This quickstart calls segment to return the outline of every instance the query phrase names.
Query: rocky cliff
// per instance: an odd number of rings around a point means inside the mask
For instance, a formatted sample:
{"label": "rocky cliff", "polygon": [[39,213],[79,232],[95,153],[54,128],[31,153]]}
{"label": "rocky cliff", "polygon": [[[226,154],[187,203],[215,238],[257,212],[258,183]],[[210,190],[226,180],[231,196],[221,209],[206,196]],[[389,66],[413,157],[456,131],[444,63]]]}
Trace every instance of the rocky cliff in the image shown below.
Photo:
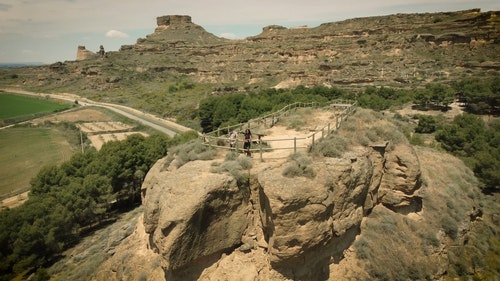
{"label": "rocky cliff", "polygon": [[376,276],[389,280],[402,279],[425,279],[436,280],[442,277],[448,270],[454,245],[463,245],[470,230],[480,215],[479,192],[471,172],[456,158],[427,149],[413,147],[404,141],[398,143],[383,142],[350,150],[341,158],[315,157],[309,168],[315,172],[313,177],[288,177],[283,174],[289,160],[284,159],[264,161],[253,160],[253,167],[247,170],[247,177],[235,178],[232,174],[217,172],[221,159],[189,162],[179,167],[167,157],[161,160],[149,171],[142,188],[144,213],[134,234],[127,238],[100,270],[95,280],[134,280],[146,275],[148,280],[367,280]]}
{"label": "rocky cliff", "polygon": [[[105,60],[100,56],[82,56],[80,50],[76,62],[65,62],[63,66],[48,72],[44,67],[32,71],[39,73],[34,81],[26,75],[24,86],[42,86],[46,87],[80,85],[82,91],[124,89],[127,80],[142,84],[146,73],[152,77],[146,83],[162,82],[169,77],[184,76],[193,82],[214,84],[214,91],[223,85],[222,90],[250,89],[262,87],[293,87],[299,85],[309,86],[322,84],[336,86],[392,85],[401,86],[432,81],[451,81],[460,77],[465,73],[469,75],[480,75],[488,72],[493,75],[499,71],[499,21],[498,12],[485,12],[475,9],[463,11],[442,13],[406,14],[352,19],[339,22],[325,23],[315,27],[287,28],[275,25],[264,27],[261,34],[238,40],[220,38],[206,31],[188,16],[162,16],[157,18],[157,26],[153,33],[137,40],[135,44],[122,46],[118,52],[108,52]],[[120,76],[121,82],[107,83],[109,76]]]}
{"label": "rocky cliff", "polygon": [[400,15],[355,19],[334,23],[326,23],[314,28],[287,28],[279,26],[264,27],[261,34],[241,40],[228,40],[216,37],[192,22],[189,16],[166,16],[158,18],[156,32],[143,39],[139,39],[135,45],[122,47],[121,52],[131,57],[142,55],[162,55],[154,64],[141,66],[144,71],[173,71],[179,74],[188,74],[197,82],[222,83],[235,83],[241,87],[263,83],[268,86],[285,87],[322,84],[333,85],[378,83],[383,82],[409,83],[420,79],[449,78],[455,77],[466,68],[472,71],[499,70],[497,56],[499,35],[497,13],[481,13],[478,9],[452,13]]}

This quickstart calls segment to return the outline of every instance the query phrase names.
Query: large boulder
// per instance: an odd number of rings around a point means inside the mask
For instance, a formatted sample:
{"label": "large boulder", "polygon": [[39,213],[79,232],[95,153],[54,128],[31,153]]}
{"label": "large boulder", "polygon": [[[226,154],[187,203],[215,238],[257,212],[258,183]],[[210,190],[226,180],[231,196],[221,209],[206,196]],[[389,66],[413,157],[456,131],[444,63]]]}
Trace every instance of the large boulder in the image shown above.
{"label": "large boulder", "polygon": [[198,161],[190,162],[179,168],[172,171],[160,171],[166,163],[159,161],[148,175],[143,185],[144,207],[144,224],[146,233],[150,235],[150,247],[161,255],[163,267],[168,271],[174,272],[189,265],[233,249],[241,244],[241,238],[247,226],[248,189],[238,187],[237,182],[234,178],[226,174],[210,173],[210,162],[204,161]]}

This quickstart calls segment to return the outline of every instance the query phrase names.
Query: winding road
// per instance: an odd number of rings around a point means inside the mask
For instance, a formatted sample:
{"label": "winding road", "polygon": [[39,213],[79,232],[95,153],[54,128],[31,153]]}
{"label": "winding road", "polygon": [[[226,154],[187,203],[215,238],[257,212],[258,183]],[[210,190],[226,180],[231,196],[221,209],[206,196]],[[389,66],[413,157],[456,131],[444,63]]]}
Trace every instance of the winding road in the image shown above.
{"label": "winding road", "polygon": [[[146,126],[150,127],[171,137],[175,136],[176,134],[192,130],[192,129],[181,125],[169,120],[160,118],[151,114],[145,113],[127,106],[105,103],[98,102],[72,94],[65,93],[59,94],[35,93],[17,89],[7,88],[0,90],[6,93],[11,93],[42,97],[48,97],[54,99],[63,100],[71,102],[77,101],[80,106],[95,106],[108,109],[128,118],[136,121]],[[1,127],[6,128],[11,126]]]}

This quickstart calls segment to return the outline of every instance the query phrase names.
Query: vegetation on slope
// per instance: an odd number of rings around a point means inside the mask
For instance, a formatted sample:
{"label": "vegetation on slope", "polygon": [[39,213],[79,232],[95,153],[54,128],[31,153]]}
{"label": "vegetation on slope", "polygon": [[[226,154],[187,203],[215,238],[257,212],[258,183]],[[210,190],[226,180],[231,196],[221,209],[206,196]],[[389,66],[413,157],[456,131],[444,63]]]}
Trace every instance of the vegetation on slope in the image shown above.
{"label": "vegetation on slope", "polygon": [[197,137],[196,133],[187,133],[172,139],[159,135],[155,135],[146,138],[138,134],[130,136],[127,140],[105,143],[99,152],[91,151],[76,154],[68,161],[60,165],[45,166],[31,182],[31,193],[28,201],[19,207],[0,212],[0,280],[10,280],[13,276],[25,273],[33,268],[42,267],[51,262],[63,250],[77,242],[86,232],[114,219],[117,213],[129,210],[141,203],[140,188],[145,175],[153,164],[167,153],[167,147]]}
{"label": "vegetation on slope", "polygon": [[480,117],[469,114],[464,114],[456,116],[451,124],[443,125],[441,129],[436,133],[436,138],[444,149],[463,159],[466,164],[472,169],[477,177],[482,181],[483,187],[486,191],[495,192],[500,192],[500,120],[496,118],[486,124]]}
{"label": "vegetation on slope", "polygon": [[[460,277],[469,280],[493,280],[500,272],[494,260],[498,259],[500,251],[498,234],[499,224],[495,217],[498,210],[494,197],[484,195],[479,192],[477,180],[463,162],[448,154],[424,147],[416,147],[417,153],[422,166],[424,188],[419,195],[423,201],[424,210],[418,214],[419,219],[391,211],[383,207],[374,209],[366,218],[361,227],[361,234],[354,244],[357,256],[372,280],[431,280],[435,274],[451,278]],[[400,117],[393,118],[389,115],[360,108],[345,121],[336,132],[315,145],[312,153],[330,157],[340,157],[345,153],[358,146],[367,146],[372,143],[389,142],[389,151],[394,144],[408,143],[403,132],[410,124],[401,125]],[[452,124],[443,126],[453,126],[458,120],[469,125],[457,130],[464,136],[476,135],[480,146],[486,145],[484,138],[492,135],[479,117],[467,114],[456,116]],[[447,257],[449,266],[444,269],[440,267],[443,263],[437,259],[444,243],[448,244]],[[482,206],[481,210],[471,207],[478,203]],[[436,259],[435,263],[428,264],[431,259]],[[461,148],[468,147],[473,143],[469,143]],[[468,138],[472,142],[477,142],[472,138]],[[472,221],[472,226],[467,226]]]}

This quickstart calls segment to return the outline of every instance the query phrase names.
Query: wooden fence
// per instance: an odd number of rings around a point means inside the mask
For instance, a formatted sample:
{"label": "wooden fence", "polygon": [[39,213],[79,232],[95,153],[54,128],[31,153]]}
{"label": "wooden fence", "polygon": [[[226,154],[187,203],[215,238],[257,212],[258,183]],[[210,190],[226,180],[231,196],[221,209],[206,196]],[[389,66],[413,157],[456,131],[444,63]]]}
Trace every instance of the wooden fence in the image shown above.
{"label": "wooden fence", "polygon": [[[272,127],[282,119],[298,108],[312,107],[313,108],[319,108],[320,104],[315,102],[311,103],[294,103],[286,106],[280,110],[264,116],[250,120],[248,122],[226,127],[220,128],[216,130],[202,135],[201,137],[205,145],[218,148],[232,150],[243,153],[245,152],[242,139],[236,139],[235,147],[230,147],[228,135],[234,130],[242,134],[245,129],[249,128],[258,139],[252,141],[255,148],[249,149],[253,153],[259,153],[262,161],[264,152],[279,150],[291,150],[295,153],[300,149],[311,148],[319,141],[326,137],[336,130],[345,119],[355,111],[356,102],[351,100],[336,100],[327,106],[322,108],[335,111],[335,124],[329,123],[325,126],[315,131],[306,137],[299,137],[275,139],[265,138],[262,130]],[[284,142],[288,143],[293,141],[293,145],[287,145],[280,147],[272,147],[271,143]]]}

